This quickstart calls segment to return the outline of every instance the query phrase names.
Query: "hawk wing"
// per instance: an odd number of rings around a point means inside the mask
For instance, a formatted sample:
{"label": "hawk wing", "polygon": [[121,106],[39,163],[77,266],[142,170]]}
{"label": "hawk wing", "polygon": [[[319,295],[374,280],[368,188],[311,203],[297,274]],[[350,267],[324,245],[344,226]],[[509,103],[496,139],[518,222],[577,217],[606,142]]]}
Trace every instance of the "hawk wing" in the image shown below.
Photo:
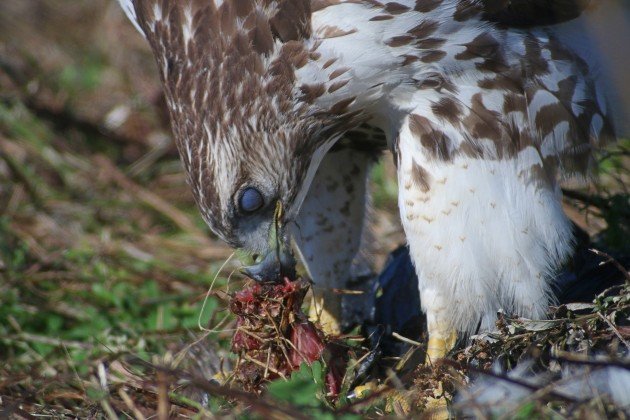
{"label": "hawk wing", "polygon": [[[350,109],[374,109],[373,99],[388,95],[399,108],[418,115],[413,125],[422,135],[430,156],[439,159],[465,154],[477,158],[504,159],[531,145],[539,151],[542,169],[553,178],[557,168],[570,175],[587,173],[592,161],[592,150],[614,136],[608,105],[601,91],[597,62],[589,62],[561,42],[555,28],[527,26],[561,22],[578,16],[587,3],[581,0],[487,0],[482,2],[471,0],[448,1],[422,0],[367,7],[353,3],[326,2],[328,6],[317,8],[312,18],[314,52],[322,56],[297,71],[301,91],[308,93],[309,99],[326,109],[349,97],[354,99]],[[387,132],[394,149],[396,131]],[[507,24],[520,26],[516,30]]]}

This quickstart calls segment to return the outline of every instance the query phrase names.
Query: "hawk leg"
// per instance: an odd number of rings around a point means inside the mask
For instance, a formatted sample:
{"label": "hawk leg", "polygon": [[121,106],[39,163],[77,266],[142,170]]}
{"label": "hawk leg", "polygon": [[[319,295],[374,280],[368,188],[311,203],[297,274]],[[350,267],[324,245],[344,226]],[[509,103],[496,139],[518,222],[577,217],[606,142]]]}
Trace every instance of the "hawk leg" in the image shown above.
{"label": "hawk leg", "polygon": [[[454,347],[457,340],[457,332],[450,322],[448,313],[450,308],[448,302],[441,293],[434,289],[426,288],[420,291],[422,305],[426,312],[428,336],[425,364],[430,366],[440,359],[445,357]],[[444,394],[442,381],[440,381],[433,397],[426,402],[425,415],[431,419],[448,419],[449,415],[447,405],[447,395]]]}
{"label": "hawk leg", "polygon": [[455,345],[457,338],[457,331],[452,326],[449,320],[449,305],[443,295],[434,289],[427,288],[421,291],[421,302],[426,312],[428,333],[429,337],[427,347],[425,363],[431,364],[441,358],[444,358]]}
{"label": "hawk leg", "polygon": [[319,322],[324,330],[330,334],[339,334],[341,322],[341,296],[332,289],[343,289],[350,278],[353,265],[356,261],[361,246],[367,198],[367,176],[369,168],[374,161],[374,154],[347,148],[330,151],[324,158],[318,169],[301,209],[295,226],[294,237],[302,260],[313,282],[313,299],[310,312],[311,318]]}

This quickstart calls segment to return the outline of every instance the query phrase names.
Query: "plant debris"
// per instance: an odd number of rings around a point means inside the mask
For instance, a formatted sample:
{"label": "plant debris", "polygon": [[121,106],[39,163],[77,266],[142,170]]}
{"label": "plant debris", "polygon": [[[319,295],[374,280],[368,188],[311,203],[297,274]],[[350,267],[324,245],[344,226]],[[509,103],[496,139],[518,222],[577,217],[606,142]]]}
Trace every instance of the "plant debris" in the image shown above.
{"label": "plant debris", "polygon": [[[531,414],[549,415],[552,411],[560,415],[570,417],[581,413],[580,417],[599,418],[622,418],[623,408],[620,402],[611,403],[611,393],[607,392],[606,385],[609,381],[600,379],[622,375],[630,377],[630,348],[628,344],[630,337],[630,282],[605,290],[590,303],[569,303],[551,309],[547,320],[538,321],[502,315],[497,322],[497,331],[472,338],[469,346],[456,352],[445,364],[466,376],[474,385],[466,389],[456,408],[461,412],[475,406],[477,411],[492,416],[510,411],[529,410]],[[504,396],[500,403],[488,399],[489,383],[500,389]],[[614,392],[624,392],[611,383]]]}
{"label": "plant debris", "polygon": [[339,394],[345,370],[345,348],[333,338],[327,337],[319,327],[309,320],[301,308],[306,294],[310,287],[307,281],[300,278],[294,281],[285,278],[284,283],[255,283],[232,295],[229,306],[231,312],[237,317],[235,334],[232,340],[231,351],[239,356],[233,374],[235,382],[247,391],[260,393],[267,382],[280,378],[286,379],[304,363],[309,365],[318,360],[327,359],[328,370],[326,374],[327,395],[335,397]]}

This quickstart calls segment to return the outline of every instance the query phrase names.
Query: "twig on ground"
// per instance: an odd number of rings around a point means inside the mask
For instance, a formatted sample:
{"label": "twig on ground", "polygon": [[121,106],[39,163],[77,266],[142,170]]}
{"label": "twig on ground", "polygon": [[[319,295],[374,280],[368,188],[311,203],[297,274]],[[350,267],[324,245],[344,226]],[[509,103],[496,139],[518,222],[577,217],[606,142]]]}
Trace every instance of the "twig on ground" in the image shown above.
{"label": "twig on ground", "polygon": [[630,345],[623,337],[619,332],[615,325],[605,316],[599,312],[597,313],[600,318],[607,323],[610,328],[626,347],[629,351],[630,349]]}
{"label": "twig on ground", "polygon": [[604,258],[605,258],[607,263],[612,263],[623,274],[626,280],[626,283],[630,284],[630,272],[623,267],[618,261],[606,253],[602,251],[593,248],[589,249],[589,250],[595,254]]}
{"label": "twig on ground", "polygon": [[602,367],[617,367],[630,370],[630,361],[625,361],[618,359],[607,358],[605,359],[596,359],[583,355],[559,350],[557,350],[551,354],[551,359],[561,361],[569,362],[569,363]]}
{"label": "twig on ground", "polygon": [[7,335],[1,338],[4,340],[19,342],[30,342],[49,345],[57,347],[63,347],[88,350],[93,348],[93,345],[85,342],[66,340],[33,334],[25,332],[20,332],[22,333]]}
{"label": "twig on ground", "polygon": [[7,152],[5,142],[10,141],[4,137],[0,137],[0,159],[4,160],[7,166],[18,182],[25,186],[24,187],[26,191],[31,198],[33,205],[38,209],[45,210],[45,205],[43,200],[36,187],[22,168],[22,166]]}
{"label": "twig on ground", "polygon": [[307,420],[309,417],[300,411],[274,403],[268,402],[260,398],[253,394],[213,383],[205,379],[181,370],[176,370],[154,365],[150,363],[134,357],[130,359],[133,363],[161,371],[172,377],[179,379],[185,379],[192,385],[212,395],[230,399],[237,400],[246,404],[253,410],[263,415],[268,414],[281,414],[290,418]]}
{"label": "twig on ground", "polygon": [[408,344],[414,345],[415,346],[422,347],[423,345],[422,343],[415,341],[403,336],[396,332],[392,332],[392,336],[397,339]]}
{"label": "twig on ground", "polygon": [[[482,375],[488,376],[500,380],[525,388],[533,392],[537,392],[541,389],[539,386],[531,384],[530,383],[512,378],[506,375],[496,373],[489,370],[482,369],[469,365],[463,365],[459,362],[448,359],[439,359],[436,363],[436,365],[444,364],[452,367],[456,369],[464,370]],[[579,402],[579,401],[551,390],[549,390],[546,395],[559,400],[571,402]]]}
{"label": "twig on ground", "polygon": [[159,369],[156,371],[157,383],[158,409],[157,411],[158,419],[161,420],[166,420],[169,418],[170,408],[170,402],[168,390],[169,384],[167,380],[167,374]]}
{"label": "twig on ground", "polygon": [[138,420],[145,420],[145,417],[139,409],[138,409],[133,401],[125,390],[121,387],[118,389],[118,393],[121,398],[125,404],[132,412],[136,418]]}

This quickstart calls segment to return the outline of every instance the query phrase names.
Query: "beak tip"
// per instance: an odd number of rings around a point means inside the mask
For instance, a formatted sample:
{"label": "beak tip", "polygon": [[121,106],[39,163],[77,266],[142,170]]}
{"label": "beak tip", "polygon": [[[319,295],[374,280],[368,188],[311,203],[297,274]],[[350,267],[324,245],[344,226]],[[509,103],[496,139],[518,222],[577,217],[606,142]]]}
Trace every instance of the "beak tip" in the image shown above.
{"label": "beak tip", "polygon": [[244,267],[240,269],[240,272],[247,277],[254,280],[258,282],[262,282],[264,280],[262,276],[256,271],[259,271],[257,266],[247,266],[249,267]]}

